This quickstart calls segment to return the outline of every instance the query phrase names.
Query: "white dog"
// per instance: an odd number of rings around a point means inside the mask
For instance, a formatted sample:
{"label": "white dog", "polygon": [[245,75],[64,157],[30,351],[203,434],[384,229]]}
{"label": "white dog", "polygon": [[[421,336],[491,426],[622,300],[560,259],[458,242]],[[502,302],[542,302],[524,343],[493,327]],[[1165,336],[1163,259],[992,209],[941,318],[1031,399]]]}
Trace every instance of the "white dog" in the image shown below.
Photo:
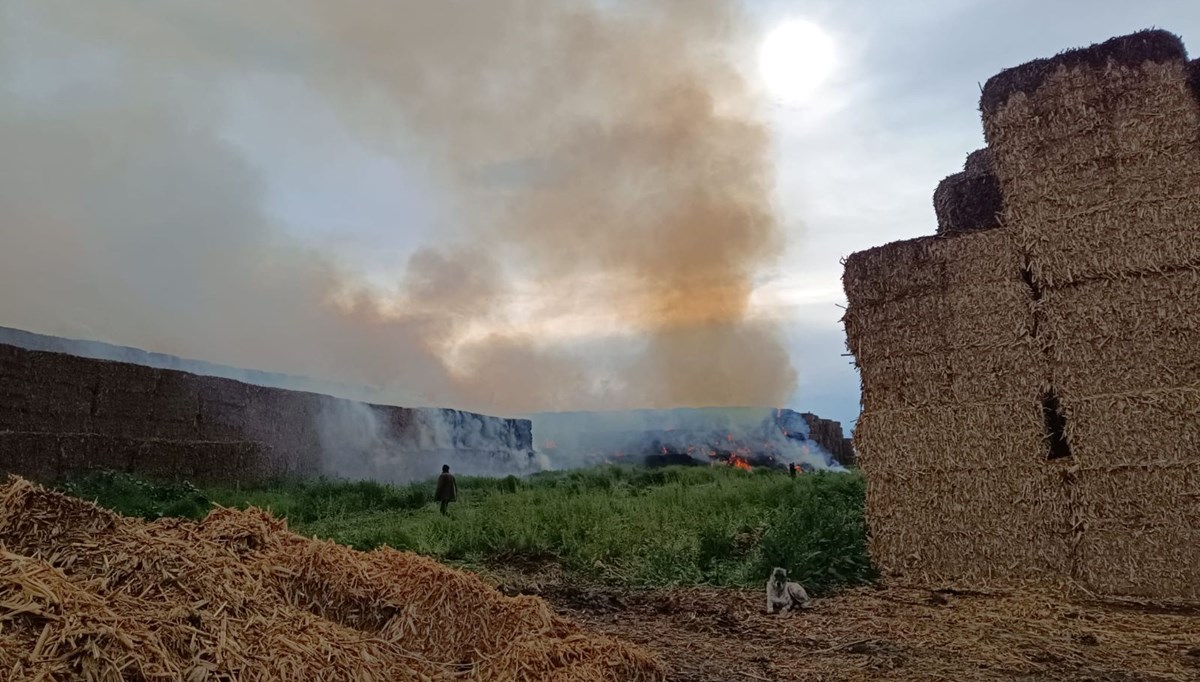
{"label": "white dog", "polygon": [[810,601],[806,591],[799,583],[787,581],[787,573],[785,569],[776,567],[767,581],[766,585],[767,607],[767,613],[772,614],[779,610],[783,613],[788,613],[794,606],[804,608],[808,606]]}

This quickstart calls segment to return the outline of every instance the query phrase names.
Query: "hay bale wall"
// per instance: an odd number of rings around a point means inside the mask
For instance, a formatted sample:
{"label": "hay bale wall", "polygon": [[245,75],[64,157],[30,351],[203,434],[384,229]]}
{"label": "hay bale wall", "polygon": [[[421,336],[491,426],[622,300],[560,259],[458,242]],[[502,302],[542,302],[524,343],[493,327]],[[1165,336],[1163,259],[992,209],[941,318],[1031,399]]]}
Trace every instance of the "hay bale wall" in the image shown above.
{"label": "hay bale wall", "polygon": [[322,429],[326,415],[373,415],[386,442],[399,450],[395,456],[428,455],[424,464],[431,474],[450,456],[482,458],[532,451],[531,423],[527,420],[503,419],[450,410],[416,409],[368,405],[316,394],[245,384],[233,380],[0,344],[0,473],[14,473],[38,481],[51,481],[81,470],[102,468],[141,472],[152,476],[216,483],[250,482],[279,477],[332,473],[327,460],[332,447]]}
{"label": "hay bale wall", "polygon": [[[926,238],[857,254],[846,263],[847,333],[862,373],[864,412],[854,438],[868,477],[872,548],[881,566],[919,576],[928,582],[989,579],[1005,582],[1059,574],[1098,594],[1167,600],[1200,601],[1200,360],[1200,273],[1200,139],[1199,68],[1187,61],[1180,39],[1164,31],[1147,31],[1010,69],[989,80],[980,99],[992,170],[1001,192],[1001,228],[980,234],[1007,241],[1007,255],[963,241]],[[982,254],[1017,273],[947,285],[948,276],[981,266],[964,264]],[[985,173],[990,160],[979,152],[968,159],[966,172]],[[972,352],[988,332],[997,342],[985,353]],[[991,416],[983,418],[972,400],[990,403]],[[1051,519],[1026,527],[1028,512]],[[940,242],[948,257],[938,259],[929,246]],[[1014,522],[1031,537],[1011,537]],[[997,542],[1008,541],[1013,549],[997,553]],[[1013,337],[1024,326],[1023,344]]]}
{"label": "hay bale wall", "polygon": [[898,242],[853,255],[846,263],[845,285],[850,303],[844,319],[849,344],[861,373],[863,410],[854,437],[859,465],[868,477],[867,513],[872,554],[882,570],[929,582],[949,581],[994,582],[1017,576],[1030,579],[1063,574],[1069,567],[1070,521],[1062,509],[1063,472],[1057,467],[1047,468],[1041,395],[1049,370],[1031,332],[1034,323],[1032,293],[1022,278],[1018,253],[1007,229],[992,230]]}
{"label": "hay bale wall", "polygon": [[1200,223],[1200,104],[1181,40],[1165,31],[1146,31],[1001,73],[986,84],[983,96],[984,126],[1005,198],[1005,215],[1030,266],[1032,281],[1045,294],[1041,303],[1045,349],[1052,359],[1052,384],[1064,410],[1067,438],[1077,470],[1070,493],[1078,525],[1074,577],[1092,590],[1106,594],[1196,600],[1200,592],[1200,478],[1196,416],[1200,411],[1200,354],[1196,350],[1200,332],[1200,240],[1195,231]]}

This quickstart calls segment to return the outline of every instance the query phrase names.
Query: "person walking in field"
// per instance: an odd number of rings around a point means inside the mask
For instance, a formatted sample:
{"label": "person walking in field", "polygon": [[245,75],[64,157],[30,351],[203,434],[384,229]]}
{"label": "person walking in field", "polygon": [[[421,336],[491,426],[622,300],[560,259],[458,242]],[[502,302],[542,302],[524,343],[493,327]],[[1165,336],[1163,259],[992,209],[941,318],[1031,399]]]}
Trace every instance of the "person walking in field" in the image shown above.
{"label": "person walking in field", "polygon": [[448,506],[450,502],[456,501],[457,493],[456,482],[454,476],[450,473],[450,469],[449,465],[443,465],[441,474],[438,479],[434,499],[440,503],[440,513],[444,515],[448,515]]}

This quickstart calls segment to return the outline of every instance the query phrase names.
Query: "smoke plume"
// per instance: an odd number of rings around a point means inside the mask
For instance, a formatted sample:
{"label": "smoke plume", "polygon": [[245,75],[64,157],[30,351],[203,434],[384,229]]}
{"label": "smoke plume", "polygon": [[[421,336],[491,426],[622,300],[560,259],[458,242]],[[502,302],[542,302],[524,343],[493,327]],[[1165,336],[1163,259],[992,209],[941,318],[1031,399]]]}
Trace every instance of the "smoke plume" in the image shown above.
{"label": "smoke plume", "polygon": [[[748,314],[754,279],[783,247],[771,208],[773,177],[769,135],[734,59],[747,29],[730,0],[591,1],[264,0],[244,3],[12,0],[0,10],[0,324],[46,333],[101,340],[220,363],[376,387],[399,404],[440,404],[498,413],[559,409],[782,404],[796,381],[778,329]],[[415,170],[438,193],[443,228],[386,285],[290,233],[286,221],[267,209],[265,179],[228,134],[230,101],[258,80],[297,87],[334,114],[357,144]],[[316,145],[290,112],[266,99],[252,103],[298,148]]]}

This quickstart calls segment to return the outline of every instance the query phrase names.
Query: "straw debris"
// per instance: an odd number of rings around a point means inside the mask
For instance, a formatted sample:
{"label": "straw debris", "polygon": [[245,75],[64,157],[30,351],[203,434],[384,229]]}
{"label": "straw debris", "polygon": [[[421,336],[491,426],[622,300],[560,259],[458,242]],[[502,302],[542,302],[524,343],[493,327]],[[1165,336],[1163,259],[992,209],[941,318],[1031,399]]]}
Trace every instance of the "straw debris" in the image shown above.
{"label": "straw debris", "polygon": [[101,680],[265,680],[288,679],[355,680],[662,680],[666,672],[657,660],[628,644],[588,633],[554,613],[539,598],[506,598],[478,579],[418,556],[386,549],[363,553],[330,543],[304,539],[288,531],[285,523],[259,510],[218,509],[200,523],[172,520],[148,523],[118,515],[13,477],[0,490],[0,669],[13,679],[62,677]]}

